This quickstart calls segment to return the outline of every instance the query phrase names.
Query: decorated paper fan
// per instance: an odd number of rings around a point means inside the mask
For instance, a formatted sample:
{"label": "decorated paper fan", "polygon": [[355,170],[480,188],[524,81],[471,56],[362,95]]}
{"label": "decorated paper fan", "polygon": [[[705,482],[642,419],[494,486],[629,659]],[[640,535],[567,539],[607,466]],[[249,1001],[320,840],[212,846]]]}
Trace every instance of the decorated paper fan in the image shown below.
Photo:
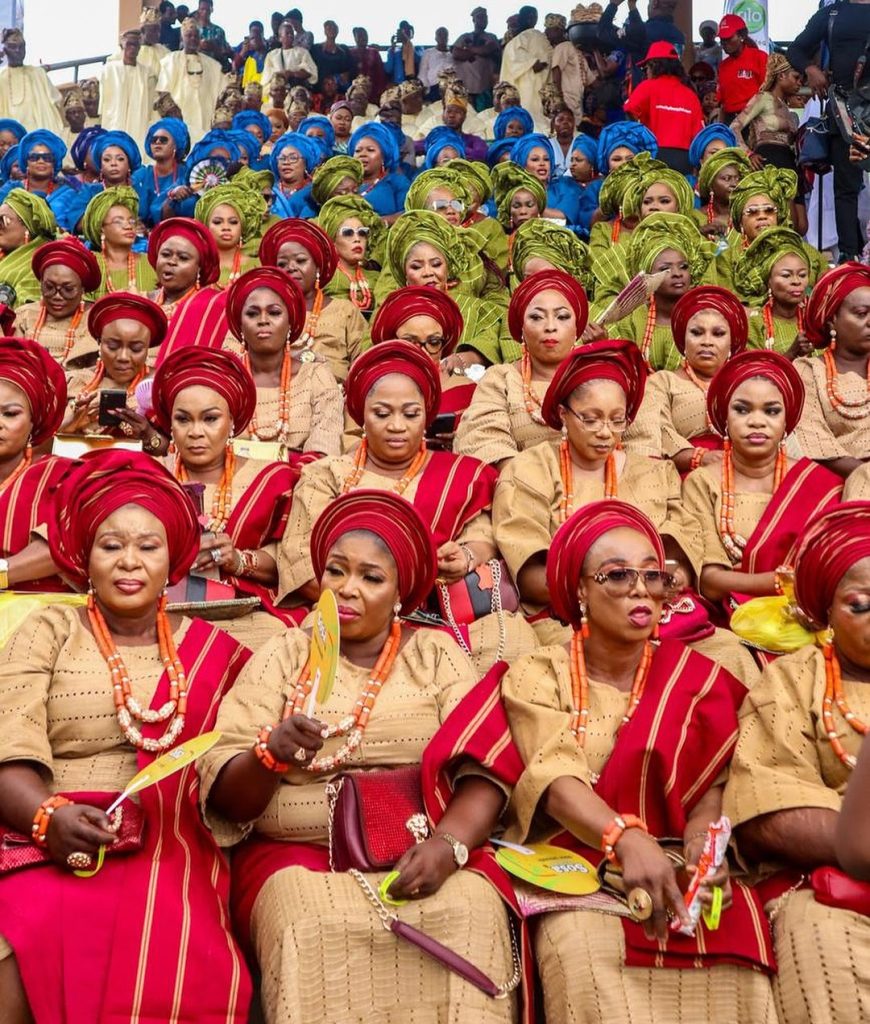
{"label": "decorated paper fan", "polygon": [[152,413],[153,409],[152,397],[153,379],[149,377],[139,382],[135,389],[134,393],[139,411],[142,415],[147,417]]}
{"label": "decorated paper fan", "polygon": [[189,176],[189,187],[196,192],[203,192],[228,181],[228,166],[227,162],[215,157],[211,157],[200,161],[192,167]]}
{"label": "decorated paper fan", "polygon": [[664,281],[669,273],[668,269],[653,274],[639,273],[624,287],[599,318],[597,322],[603,326],[617,322],[631,315],[638,307],[642,306]]}

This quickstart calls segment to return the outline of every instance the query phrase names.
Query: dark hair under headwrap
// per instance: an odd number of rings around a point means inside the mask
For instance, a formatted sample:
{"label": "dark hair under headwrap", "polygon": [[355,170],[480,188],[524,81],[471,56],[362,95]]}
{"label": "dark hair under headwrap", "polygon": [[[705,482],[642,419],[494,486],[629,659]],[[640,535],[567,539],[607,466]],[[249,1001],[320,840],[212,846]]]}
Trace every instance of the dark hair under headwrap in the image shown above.
{"label": "dark hair under headwrap", "polygon": [[6,337],[0,339],[0,380],[6,381],[20,389],[25,395],[30,407],[32,423],[31,443],[37,447],[53,436],[59,428],[64,417],[67,399],[66,377],[59,364],[42,345],[30,339]]}
{"label": "dark hair under headwrap", "polygon": [[322,288],[331,280],[337,268],[338,258],[334,245],[323,229],[309,220],[294,218],[287,218],[277,222],[268,229],[261,240],[258,253],[261,263],[265,266],[277,266],[277,261],[280,250],[285,244],[292,242],[300,245],[308,251],[316,265],[319,275],[319,283]]}
{"label": "dark hair under headwrap", "polygon": [[664,569],[665,556],[661,537],[649,518],[637,508],[620,500],[603,500],[590,503],[577,510],[557,531],[551,542],[547,558],[546,573],[551,605],[556,618],[576,629],[580,629],[581,617],[578,590],[586,558],[593,544],[604,535],[615,529],[626,528],[636,531],[648,539],[656,555],[660,569]]}
{"label": "dark hair under headwrap", "polygon": [[202,287],[216,283],[220,276],[220,259],[215,240],[210,231],[202,224],[194,219],[183,217],[174,217],[160,221],[152,230],[150,234],[147,253],[149,262],[155,269],[159,250],[166,240],[172,237],[180,237],[195,247],[199,257],[199,282]]}
{"label": "dark hair under headwrap", "polygon": [[748,317],[744,306],[732,292],[719,286],[705,285],[691,288],[677,302],[672,310],[671,325],[674,343],[681,355],[685,355],[686,339],[686,332],[690,319],[698,313],[712,310],[720,314],[727,321],[730,331],[731,340],[730,355],[735,355],[745,349],[748,341]]}
{"label": "dark hair under headwrap", "polygon": [[88,330],[92,337],[99,342],[103,332],[108,325],[120,319],[128,319],[136,321],[146,327],[150,334],[149,348],[159,346],[165,337],[167,329],[167,317],[161,306],[144,296],[119,290],[106,295],[95,302],[88,315]]}
{"label": "dark hair under headwrap", "polygon": [[707,412],[711,426],[723,437],[727,436],[727,421],[729,404],[736,389],[747,380],[759,377],[769,380],[781,393],[785,412],[785,433],[790,434],[799,423],[804,403],[805,392],[802,379],[791,361],[775,351],[746,350],[729,358],[717,372],[710,383],[707,393]]}
{"label": "dark hair under headwrap", "polygon": [[172,408],[179,393],[187,388],[198,386],[209,388],[223,397],[227,403],[232,421],[234,434],[243,433],[255,411],[257,397],[255,384],[249,372],[237,357],[225,351],[197,346],[186,346],[176,350],[160,364],[153,377],[152,404],[154,418],[160,430],[168,436],[171,432]]}
{"label": "dark hair under headwrap", "polygon": [[54,498],[55,515],[49,520],[48,542],[53,560],[63,573],[80,582],[87,580],[90,553],[98,527],[114,512],[126,505],[138,505],[155,515],[165,527],[170,564],[168,582],[173,585],[186,574],[195,560],[199,550],[201,532],[194,505],[181,486],[161,464],[146,454],[114,449],[89,453],[73,463],[59,485]]}
{"label": "dark hair under headwrap", "polygon": [[870,267],[851,261],[828,271],[820,277],[811,294],[806,308],[804,329],[807,337],[813,344],[815,348],[826,348],[831,341],[830,322],[848,295],[857,288],[870,288]]}
{"label": "dark hair under headwrap", "polygon": [[245,303],[252,292],[261,288],[269,289],[276,294],[287,309],[289,320],[288,341],[293,342],[300,337],[305,327],[307,312],[304,296],[295,281],[287,274],[275,267],[265,266],[249,270],[230,285],[227,293],[226,316],[230,330],[237,339],[243,342],[242,315]]}
{"label": "dark hair under headwrap", "polygon": [[141,167],[141,156],[137,142],[128,133],[118,130],[104,132],[95,142],[93,148],[94,160],[98,168],[107,148],[114,147],[121,149],[127,155],[131,173]]}
{"label": "dark hair under headwrap", "polygon": [[37,249],[32,258],[32,271],[40,282],[44,273],[50,266],[61,266],[71,270],[80,278],[84,292],[91,292],[99,288],[102,278],[101,270],[94,254],[71,235],[57,240],[46,242]]}
{"label": "dark hair under headwrap", "polygon": [[397,333],[401,325],[410,318],[421,315],[430,316],[440,324],[444,341],[441,356],[450,355],[456,348],[464,327],[463,317],[456,302],[447,294],[431,287],[405,287],[391,292],[378,307],[371,325],[371,336],[373,343],[380,344],[397,338]]}
{"label": "dark hair under headwrap", "polygon": [[399,340],[383,342],[369,349],[352,362],[345,384],[347,412],[357,424],[363,424],[366,398],[378,381],[389,374],[398,374],[406,376],[414,382],[422,394],[427,427],[431,424],[437,414],[441,399],[440,366],[429,355],[412,343]]}
{"label": "dark hair under headwrap", "polygon": [[163,130],[172,138],[175,144],[175,159],[179,162],[183,161],[190,149],[190,135],[185,122],[178,118],[166,117],[158,120],[149,127],[144,140],[144,149],[147,155],[153,158],[151,147],[153,137],[158,131]]}
{"label": "dark hair under headwrap", "polygon": [[508,313],[508,324],[511,336],[516,342],[521,342],[523,335],[523,323],[526,310],[536,295],[545,290],[555,290],[564,296],[575,314],[577,337],[579,338],[587,325],[589,308],[586,294],[582,286],[577,280],[561,270],[543,270],[525,278],[515,290],[511,298]]}
{"label": "dark hair under headwrap", "polygon": [[827,626],[835,592],[844,575],[858,562],[870,556],[870,502],[854,501],[841,504],[812,518],[796,543],[796,554],[794,560],[794,584],[796,602],[819,629]]}
{"label": "dark hair under headwrap", "polygon": [[437,557],[430,527],[424,523],[414,506],[402,497],[388,491],[361,489],[339,496],[330,502],[315,522],[311,533],[310,548],[315,579],[322,578],[330,550],[343,535],[357,531],[371,532],[379,538],[391,553],[397,569],[399,595],[402,614],[409,614],[421,605],[433,588],[437,572]]}
{"label": "dark hair under headwrap", "polygon": [[577,388],[596,380],[609,380],[619,385],[626,397],[626,417],[629,423],[633,422],[640,408],[644,395],[648,369],[638,346],[633,341],[604,339],[577,347],[560,363],[548,388],[542,404],[542,419],[555,430],[562,430],[560,411]]}

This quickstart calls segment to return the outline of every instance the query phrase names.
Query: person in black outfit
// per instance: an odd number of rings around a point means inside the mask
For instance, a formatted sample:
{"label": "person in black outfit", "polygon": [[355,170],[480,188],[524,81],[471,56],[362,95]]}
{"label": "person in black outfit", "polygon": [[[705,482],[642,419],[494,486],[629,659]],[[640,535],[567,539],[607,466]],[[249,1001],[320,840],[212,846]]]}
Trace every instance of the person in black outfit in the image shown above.
{"label": "person in black outfit", "polygon": [[180,28],[174,26],[177,14],[175,5],[167,0],[159,4],[158,12],[160,17],[160,30],[159,43],[171,50],[179,50],[181,45],[180,36]]}
{"label": "person in black outfit", "polygon": [[[870,39],[870,0],[840,0],[836,4],[820,9],[810,20],[788,49],[787,58],[792,67],[805,73],[808,83],[815,94],[823,100],[831,83],[846,90],[852,89],[856,65]],[[863,244],[857,212],[859,194],[863,185],[863,171],[849,160],[849,146],[837,131],[831,137],[831,149],[834,178],[835,212],[841,262],[854,259],[862,252]],[[820,66],[818,54],[824,44],[829,50],[829,69],[827,73]],[[862,81],[866,82],[870,73],[868,61]]]}
{"label": "person in black outfit", "polygon": [[325,38],[324,42],[315,44],[310,50],[318,71],[318,88],[326,77],[334,77],[343,93],[349,82],[354,63],[347,46],[335,43],[339,31],[336,23],[330,19],[323,24]]}

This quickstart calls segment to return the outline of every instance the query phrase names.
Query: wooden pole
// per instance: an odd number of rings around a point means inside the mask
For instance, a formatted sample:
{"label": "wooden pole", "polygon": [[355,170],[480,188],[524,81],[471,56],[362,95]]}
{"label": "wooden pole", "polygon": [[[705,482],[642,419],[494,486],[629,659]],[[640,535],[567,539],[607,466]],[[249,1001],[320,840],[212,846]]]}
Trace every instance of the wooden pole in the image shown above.
{"label": "wooden pole", "polygon": [[693,5],[692,0],[678,0],[674,14],[675,24],[684,34],[686,41],[686,46],[683,57],[683,63],[687,71],[695,62],[695,53],[693,41],[695,37],[696,29],[693,20]]}

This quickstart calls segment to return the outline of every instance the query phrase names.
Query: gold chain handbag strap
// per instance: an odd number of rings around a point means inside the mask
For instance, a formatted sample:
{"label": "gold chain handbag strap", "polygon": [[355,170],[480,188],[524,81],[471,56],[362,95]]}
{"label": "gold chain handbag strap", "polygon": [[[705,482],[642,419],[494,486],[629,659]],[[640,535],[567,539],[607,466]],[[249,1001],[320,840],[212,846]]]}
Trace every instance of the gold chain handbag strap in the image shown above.
{"label": "gold chain handbag strap", "polygon": [[[488,562],[492,575],[493,583],[491,601],[491,612],[497,616],[499,636],[495,661],[502,661],[506,644],[506,626],[500,591],[502,572],[501,565],[498,559],[493,559]],[[449,589],[446,584],[442,583],[438,585],[447,622],[453,632],[460,647],[469,657],[473,655],[460,630],[453,614],[449,594]]]}
{"label": "gold chain handbag strap", "polygon": [[327,823],[329,868],[330,872],[335,872],[333,855],[334,837],[334,824],[335,812],[338,799],[343,783],[344,779],[340,777],[329,781],[326,785],[325,790],[327,801]]}

